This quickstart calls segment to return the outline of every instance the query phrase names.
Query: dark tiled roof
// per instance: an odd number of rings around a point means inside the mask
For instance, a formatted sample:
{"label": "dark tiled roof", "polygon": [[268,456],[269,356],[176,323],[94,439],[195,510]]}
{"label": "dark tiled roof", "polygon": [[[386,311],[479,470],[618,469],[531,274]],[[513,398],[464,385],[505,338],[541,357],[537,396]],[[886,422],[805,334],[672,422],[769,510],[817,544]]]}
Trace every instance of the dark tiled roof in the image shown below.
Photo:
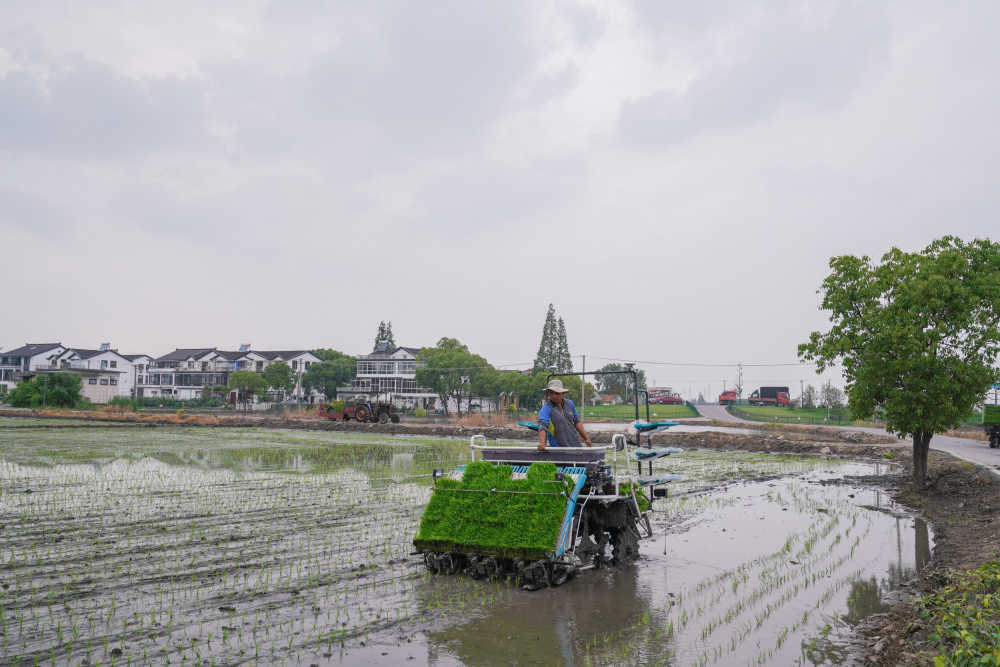
{"label": "dark tiled roof", "polygon": [[401,350],[406,352],[415,356],[423,348],[401,346],[397,346],[392,348],[385,348],[377,347],[371,354],[362,356],[362,358],[369,359],[388,359]]}
{"label": "dark tiled roof", "polygon": [[90,359],[91,358],[107,352],[111,352],[120,357],[128,359],[125,355],[122,355],[115,350],[95,350],[75,348],[68,348],[73,352],[82,360]]}
{"label": "dark tiled roof", "polygon": [[74,352],[81,360],[85,360],[98,355],[108,350],[95,350],[75,348],[70,348],[70,351]]}
{"label": "dark tiled roof", "polygon": [[156,359],[156,361],[184,361],[191,358],[196,360],[205,355],[211,352],[216,352],[215,348],[179,348],[171,352]]}
{"label": "dark tiled roof", "polygon": [[134,361],[141,357],[146,357],[152,359],[151,355],[145,354],[124,354],[120,356],[122,356],[130,361]]}
{"label": "dark tiled roof", "polygon": [[248,354],[250,351],[228,351],[216,350],[216,353],[225,359],[230,361],[234,361]]}
{"label": "dark tiled roof", "polygon": [[64,347],[59,343],[26,343],[24,346],[11,350],[0,352],[4,356],[16,356],[25,357],[32,356],[46,352],[59,347]]}
{"label": "dark tiled roof", "polygon": [[279,357],[286,360],[308,353],[311,353],[311,350],[274,351],[267,351],[253,350],[253,351],[269,360],[273,360]]}

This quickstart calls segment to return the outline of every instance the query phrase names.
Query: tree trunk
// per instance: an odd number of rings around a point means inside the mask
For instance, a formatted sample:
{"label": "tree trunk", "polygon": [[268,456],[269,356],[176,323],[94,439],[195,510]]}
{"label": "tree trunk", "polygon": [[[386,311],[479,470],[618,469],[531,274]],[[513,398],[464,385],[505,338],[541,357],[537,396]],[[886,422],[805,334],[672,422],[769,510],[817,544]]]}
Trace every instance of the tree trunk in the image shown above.
{"label": "tree trunk", "polygon": [[914,487],[918,490],[923,490],[926,486],[926,478],[929,447],[929,443],[933,434],[931,432],[918,430],[913,433],[913,452],[912,456],[913,460]]}

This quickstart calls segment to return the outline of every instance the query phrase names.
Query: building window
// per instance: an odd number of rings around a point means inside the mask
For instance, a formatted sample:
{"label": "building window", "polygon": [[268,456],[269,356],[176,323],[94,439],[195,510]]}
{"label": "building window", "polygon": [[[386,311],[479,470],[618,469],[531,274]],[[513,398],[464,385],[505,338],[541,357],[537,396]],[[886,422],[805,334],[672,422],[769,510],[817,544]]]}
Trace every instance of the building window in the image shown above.
{"label": "building window", "polygon": [[108,379],[106,378],[101,378],[100,380],[100,384],[103,385],[108,385]]}
{"label": "building window", "polygon": [[111,360],[110,363],[110,367],[113,368],[117,368],[117,361],[115,360]]}
{"label": "building window", "polygon": [[97,383],[97,379],[95,378],[91,378],[88,380],[88,384],[92,385],[96,385]]}
{"label": "building window", "polygon": [[101,363],[101,368],[107,368],[108,364],[108,360],[102,360]]}
{"label": "building window", "polygon": [[292,368],[293,370],[297,370],[298,368],[298,361],[293,361],[292,364]]}

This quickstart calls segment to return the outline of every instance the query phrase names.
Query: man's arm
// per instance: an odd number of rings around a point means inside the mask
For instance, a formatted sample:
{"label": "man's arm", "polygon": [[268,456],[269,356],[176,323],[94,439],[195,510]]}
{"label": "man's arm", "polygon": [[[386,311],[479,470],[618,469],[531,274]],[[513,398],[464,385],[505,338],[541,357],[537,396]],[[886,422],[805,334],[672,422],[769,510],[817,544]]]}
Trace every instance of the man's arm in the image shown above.
{"label": "man's arm", "polygon": [[578,421],[576,423],[576,428],[578,432],[581,436],[588,447],[593,445],[592,441],[587,433],[584,428],[582,422]]}
{"label": "man's arm", "polygon": [[547,443],[547,431],[549,424],[551,407],[550,407],[547,402],[539,409],[538,420],[538,431],[539,435],[538,448],[539,451],[545,451]]}

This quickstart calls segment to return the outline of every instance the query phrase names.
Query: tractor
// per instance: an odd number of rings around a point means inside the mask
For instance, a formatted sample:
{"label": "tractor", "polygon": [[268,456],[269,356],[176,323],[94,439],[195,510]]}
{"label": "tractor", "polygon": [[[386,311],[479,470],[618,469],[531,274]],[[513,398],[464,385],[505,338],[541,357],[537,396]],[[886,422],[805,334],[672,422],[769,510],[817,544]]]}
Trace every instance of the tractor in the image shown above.
{"label": "tractor", "polygon": [[[983,426],[986,433],[990,448],[1000,448],[1000,406],[996,402],[992,405],[987,404],[983,406]],[[995,392],[993,401],[997,401],[997,395],[1000,394],[1000,385],[994,385]]]}
{"label": "tractor", "polygon": [[326,414],[329,419],[349,421],[353,419],[359,422],[399,423],[400,418],[393,405],[391,395],[383,393],[370,395],[364,398],[347,399],[341,402],[343,407],[339,405],[327,407]]}

